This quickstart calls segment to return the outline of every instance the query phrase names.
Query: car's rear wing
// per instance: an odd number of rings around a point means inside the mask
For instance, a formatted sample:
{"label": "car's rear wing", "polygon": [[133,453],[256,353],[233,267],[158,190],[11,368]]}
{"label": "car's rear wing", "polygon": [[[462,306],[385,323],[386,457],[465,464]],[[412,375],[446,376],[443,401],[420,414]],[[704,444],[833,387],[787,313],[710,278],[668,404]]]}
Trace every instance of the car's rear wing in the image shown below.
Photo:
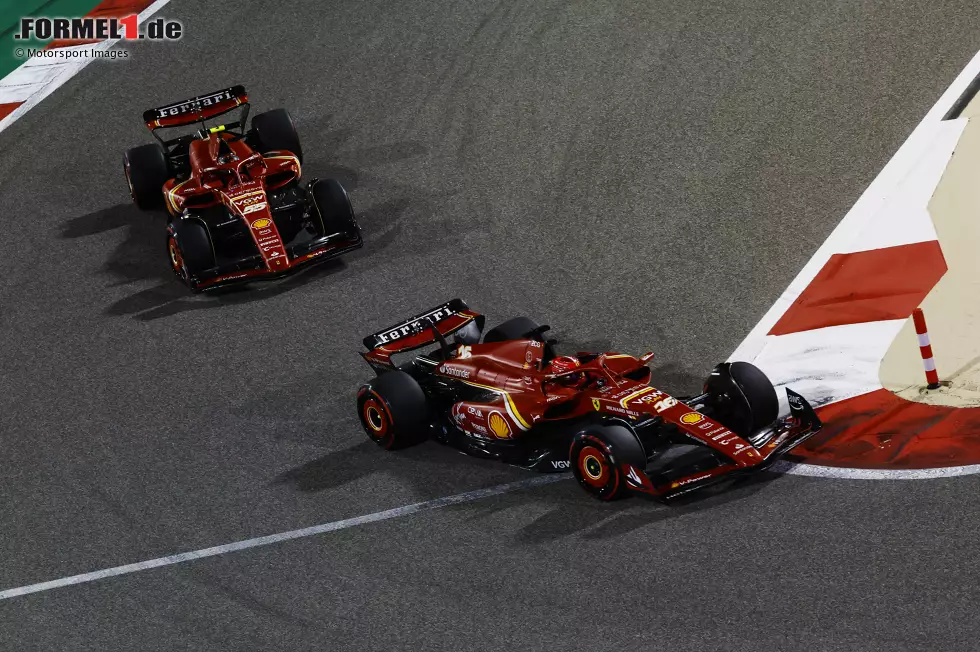
{"label": "car's rear wing", "polygon": [[442,337],[447,337],[475,319],[481,331],[485,317],[469,309],[465,302],[457,298],[435,308],[426,311],[401,323],[396,324],[364,338],[363,344],[370,351],[383,348],[389,352],[411,350],[434,342],[438,339],[432,329],[433,325]]}
{"label": "car's rear wing", "polygon": [[444,342],[446,338],[470,323],[476,322],[478,329],[482,331],[485,320],[484,316],[469,309],[465,302],[458,298],[426,311],[407,320],[381,330],[364,338],[363,343],[368,352],[361,355],[373,366],[391,366],[390,356],[394,353],[407,352],[440,341]]}
{"label": "car's rear wing", "polygon": [[[248,95],[243,85],[238,85],[184,100],[164,106],[147,110],[143,114],[143,119],[147,127],[152,131],[159,128],[184,126],[212,118],[244,105],[247,113],[248,103]],[[240,127],[244,128],[245,116],[242,117]]]}

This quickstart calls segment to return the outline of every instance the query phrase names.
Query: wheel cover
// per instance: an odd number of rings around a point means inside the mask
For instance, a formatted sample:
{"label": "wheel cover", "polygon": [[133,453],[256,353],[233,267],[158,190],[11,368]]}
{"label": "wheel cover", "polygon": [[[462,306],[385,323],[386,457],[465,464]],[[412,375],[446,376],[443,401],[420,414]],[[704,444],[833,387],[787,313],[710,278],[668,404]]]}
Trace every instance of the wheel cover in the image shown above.
{"label": "wheel cover", "polygon": [[605,487],[608,483],[611,477],[609,460],[606,455],[596,447],[592,446],[585,446],[579,451],[577,463],[583,481],[589,485],[598,489]]}
{"label": "wheel cover", "polygon": [[365,416],[368,424],[371,429],[377,432],[380,432],[384,426],[384,420],[379,410],[372,405],[367,407]]}
{"label": "wheel cover", "polygon": [[168,251],[174,272],[183,279],[187,278],[186,270],[180,249],[174,237],[170,236],[168,239]]}
{"label": "wheel cover", "polygon": [[365,424],[369,430],[368,434],[373,438],[379,440],[387,437],[390,429],[390,421],[383,405],[376,396],[372,394],[364,403],[362,407],[362,416]]}

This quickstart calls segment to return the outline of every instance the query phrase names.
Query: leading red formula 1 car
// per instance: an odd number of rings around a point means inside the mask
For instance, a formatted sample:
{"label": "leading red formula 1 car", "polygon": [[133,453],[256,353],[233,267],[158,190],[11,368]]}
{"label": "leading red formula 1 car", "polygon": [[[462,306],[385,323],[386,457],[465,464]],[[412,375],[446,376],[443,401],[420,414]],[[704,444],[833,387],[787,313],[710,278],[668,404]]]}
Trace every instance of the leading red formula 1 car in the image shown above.
{"label": "leading red formula 1 car", "polygon": [[[195,292],[238,282],[279,277],[311,263],[323,261],[363,246],[362,238],[346,191],[338,181],[313,179],[308,185],[301,184],[302,149],[289,112],[279,109],[255,115],[246,131],[249,108],[248,97],[243,86],[236,86],[144,112],[143,121],[159,142],[130,149],[125,154],[124,167],[132,199],[143,210],[165,205],[168,211],[167,250],[174,273]],[[167,140],[157,135],[159,130],[188,127],[200,122],[200,130]],[[207,127],[207,121],[240,108],[237,121]]]}
{"label": "leading red formula 1 car", "polygon": [[[466,452],[545,472],[572,471],[585,491],[607,501],[634,492],[665,500],[738,475],[761,470],[821,429],[821,422],[804,397],[786,389],[791,415],[781,420],[774,386],[760,370],[746,362],[720,363],[708,377],[701,395],[680,399],[650,385],[652,352],[638,357],[616,353],[579,353],[575,356],[556,355],[556,341],[543,336],[550,329],[520,316],[490,330],[481,338],[485,319],[457,298],[446,304],[365,338],[363,356],[378,376],[361,387],[356,398],[360,420],[368,436],[384,448],[402,447],[429,435]],[[438,343],[437,347],[397,366],[391,357]],[[681,444],[694,445],[677,456]]]}

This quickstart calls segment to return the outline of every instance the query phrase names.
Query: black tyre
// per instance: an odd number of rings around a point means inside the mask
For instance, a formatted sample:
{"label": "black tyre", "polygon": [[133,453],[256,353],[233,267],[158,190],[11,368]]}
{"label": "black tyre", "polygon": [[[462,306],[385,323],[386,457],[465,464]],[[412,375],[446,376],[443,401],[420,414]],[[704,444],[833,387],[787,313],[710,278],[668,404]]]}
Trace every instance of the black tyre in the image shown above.
{"label": "black tyre", "polygon": [[310,216],[313,222],[320,230],[319,235],[324,236],[342,232],[348,232],[358,229],[349,197],[341,182],[333,179],[316,180],[311,187],[311,196],[313,204],[313,209]]}
{"label": "black tyre", "polygon": [[359,417],[365,431],[371,440],[387,450],[401,448],[421,441],[424,437],[429,418],[429,407],[427,398],[417,381],[402,370],[393,370],[382,374],[360,389],[357,400]]}
{"label": "black tyre", "polygon": [[256,115],[252,120],[252,127],[258,139],[259,152],[265,152],[275,150],[285,150],[295,155],[302,164],[303,157],[302,149],[298,135],[291,117],[288,111],[280,108]]}
{"label": "black tyre", "polygon": [[181,281],[194,291],[200,291],[198,275],[203,271],[215,266],[215,257],[212,243],[206,228],[198,220],[190,219],[182,219],[171,224],[167,237],[168,254],[173,271]]}
{"label": "black tyre", "polygon": [[706,391],[714,394],[720,412],[718,420],[741,437],[746,438],[771,425],[778,418],[779,408],[777,393],[769,378],[757,367],[749,363],[740,361],[718,365],[705,384]]}
{"label": "black tyre", "polygon": [[124,156],[124,170],[132,199],[139,208],[145,210],[159,207],[163,204],[164,198],[162,187],[171,178],[169,164],[163,149],[159,144],[148,144],[128,150]]}
{"label": "black tyre", "polygon": [[484,343],[491,343],[522,339],[526,338],[539,327],[537,323],[526,317],[517,317],[506,321],[488,331],[484,337]]}
{"label": "black tyre", "polygon": [[622,425],[594,425],[575,435],[569,453],[570,466],[576,479],[584,490],[595,498],[606,501],[616,500],[630,495],[621,465],[630,464],[643,471],[646,466],[646,456],[641,443],[632,431]]}

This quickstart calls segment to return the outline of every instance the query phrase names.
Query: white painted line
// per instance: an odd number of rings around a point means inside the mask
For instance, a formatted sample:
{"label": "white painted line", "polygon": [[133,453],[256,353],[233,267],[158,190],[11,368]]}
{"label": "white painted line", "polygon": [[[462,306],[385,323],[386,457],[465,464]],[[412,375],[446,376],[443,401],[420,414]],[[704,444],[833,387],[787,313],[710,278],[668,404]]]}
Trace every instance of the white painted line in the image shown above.
{"label": "white painted line", "polygon": [[313,536],[441,508],[470,502],[523,489],[540,486],[571,478],[571,474],[546,474],[523,480],[399,507],[379,512],[309,527],[168,556],[0,591],[0,601],[21,596],[143,571],[274,544],[295,539]]}
{"label": "white painted line", "polygon": [[770,468],[775,472],[802,476],[859,480],[917,480],[938,479],[976,474],[980,472],[980,465],[968,465],[962,466],[925,469],[864,469],[822,466],[802,463],[796,464],[786,461],[778,461]]}
{"label": "white painted line", "polygon": [[[59,60],[55,63],[42,57],[33,57],[0,80],[0,101],[7,102],[22,101],[23,103],[0,121],[0,133],[8,127],[73,77],[95,59],[86,57],[76,60]],[[155,13],[168,4],[170,0],[157,0],[138,14],[137,21],[140,26]],[[115,39],[84,46],[71,46],[65,49],[79,48],[107,50],[123,39]]]}

